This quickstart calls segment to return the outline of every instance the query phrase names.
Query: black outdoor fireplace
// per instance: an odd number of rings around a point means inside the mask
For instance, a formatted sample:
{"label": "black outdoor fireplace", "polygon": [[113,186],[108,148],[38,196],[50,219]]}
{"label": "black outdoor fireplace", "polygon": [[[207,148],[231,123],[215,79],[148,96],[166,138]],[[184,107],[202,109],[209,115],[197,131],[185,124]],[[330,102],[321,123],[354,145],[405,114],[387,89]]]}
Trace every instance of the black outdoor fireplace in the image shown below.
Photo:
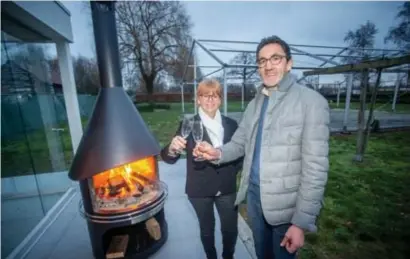
{"label": "black outdoor fireplace", "polygon": [[167,225],[164,214],[164,204],[168,194],[167,187],[159,178],[157,156],[160,151],[159,145],[149,130],[135,107],[123,88],[119,60],[119,55],[115,17],[115,2],[101,2],[91,1],[93,24],[101,87],[93,112],[75,155],[69,173],[69,177],[74,180],[79,181],[82,197],[80,204],[80,212],[86,218],[93,252],[95,258],[146,258],[157,250],[166,242],[168,234]]}

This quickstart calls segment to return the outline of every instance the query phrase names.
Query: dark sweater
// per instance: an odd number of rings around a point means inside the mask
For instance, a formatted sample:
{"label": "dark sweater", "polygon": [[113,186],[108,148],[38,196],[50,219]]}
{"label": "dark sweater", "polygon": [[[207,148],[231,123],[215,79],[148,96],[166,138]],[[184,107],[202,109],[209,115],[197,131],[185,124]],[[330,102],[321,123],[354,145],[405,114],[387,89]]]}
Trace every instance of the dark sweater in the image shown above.
{"label": "dark sweater", "polygon": [[[221,195],[236,192],[236,178],[237,174],[242,167],[243,157],[231,162],[219,165],[215,165],[207,161],[195,161],[192,152],[195,146],[195,142],[191,133],[187,139],[186,153],[187,153],[186,165],[187,173],[185,191],[189,197],[204,197],[215,196],[219,191]],[[223,143],[228,143],[238,126],[236,121],[228,117],[222,116],[222,124],[224,128],[224,136]],[[169,164],[174,164],[180,157],[180,155],[173,157],[168,155],[169,144],[161,150],[161,157],[163,161]],[[203,140],[211,144],[211,141],[205,128],[204,129]],[[180,135],[181,122],[175,135]],[[199,115],[195,115],[195,119],[200,119]]]}
{"label": "dark sweater", "polygon": [[252,165],[251,163],[250,183],[251,183],[257,186],[259,186],[260,182],[259,170],[260,160],[260,155],[262,136],[264,122],[265,112],[268,105],[269,100],[269,96],[265,96],[264,99],[261,110],[259,118],[258,127],[255,142],[255,148],[253,156]]}

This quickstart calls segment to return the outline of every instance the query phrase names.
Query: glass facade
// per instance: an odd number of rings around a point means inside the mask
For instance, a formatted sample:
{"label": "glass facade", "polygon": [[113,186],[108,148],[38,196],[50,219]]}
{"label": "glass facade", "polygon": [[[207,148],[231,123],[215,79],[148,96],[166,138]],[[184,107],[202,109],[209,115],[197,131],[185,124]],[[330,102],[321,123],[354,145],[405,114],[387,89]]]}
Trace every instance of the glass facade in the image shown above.
{"label": "glass facade", "polygon": [[2,183],[1,200],[1,241],[2,258],[6,257],[44,217],[73,183],[68,179],[67,170],[72,158],[72,148],[62,87],[54,43],[26,43],[2,31],[1,36],[1,176]]}

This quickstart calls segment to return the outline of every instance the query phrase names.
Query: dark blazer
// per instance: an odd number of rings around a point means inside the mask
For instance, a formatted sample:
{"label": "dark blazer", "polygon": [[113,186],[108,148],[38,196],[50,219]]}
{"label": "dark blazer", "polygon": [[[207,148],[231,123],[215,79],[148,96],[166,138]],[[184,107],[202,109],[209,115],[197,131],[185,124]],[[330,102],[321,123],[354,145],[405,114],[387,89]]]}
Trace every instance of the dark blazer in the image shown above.
{"label": "dark blazer", "polygon": [[[195,146],[195,142],[191,133],[187,139],[187,144],[186,149],[187,157],[186,162],[187,174],[185,190],[186,194],[190,197],[202,197],[215,196],[220,191],[222,195],[236,192],[236,178],[237,174],[242,167],[243,157],[231,162],[219,165],[215,165],[207,161],[195,161],[192,152]],[[237,122],[234,120],[225,116],[222,116],[222,124],[224,128],[224,136],[223,143],[228,143],[238,126]],[[169,144],[161,150],[161,157],[163,161],[169,164],[173,164],[180,158],[180,154],[176,157],[169,156],[168,153]],[[203,141],[211,142],[208,133],[204,127]],[[175,135],[180,135],[180,128],[182,123],[181,122]],[[199,115],[195,115],[194,119],[200,120]]]}

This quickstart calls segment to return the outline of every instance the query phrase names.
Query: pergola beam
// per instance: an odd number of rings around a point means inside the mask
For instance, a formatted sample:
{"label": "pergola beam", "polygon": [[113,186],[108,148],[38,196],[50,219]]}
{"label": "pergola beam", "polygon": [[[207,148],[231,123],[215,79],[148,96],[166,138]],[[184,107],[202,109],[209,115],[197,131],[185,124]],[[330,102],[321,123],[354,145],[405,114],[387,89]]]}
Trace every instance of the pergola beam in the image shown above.
{"label": "pergola beam", "polygon": [[[251,41],[243,41],[223,40],[219,40],[201,39],[196,40],[199,42],[210,43],[224,43],[245,44],[253,44],[251,45],[259,44],[259,42]],[[289,44],[289,46],[294,47],[301,47],[318,48],[339,49],[343,49],[347,47],[338,46],[334,46],[316,45],[296,44]],[[357,48],[351,47],[351,49],[363,50],[370,51],[376,51],[395,52],[400,51],[402,50],[394,49],[390,49],[370,48]]]}
{"label": "pergola beam", "polygon": [[[258,67],[257,65],[245,64],[228,64],[224,67],[231,68],[253,68],[257,69]],[[291,68],[295,70],[308,70],[315,69],[315,67],[307,67],[295,66]]]}
{"label": "pergola beam", "polygon": [[383,73],[407,73],[410,71],[409,69],[405,70],[407,69],[383,69]]}
{"label": "pergola beam", "polygon": [[397,66],[405,64],[410,64],[410,55],[406,55],[401,57],[393,58],[387,58],[375,60],[366,61],[355,64],[341,65],[332,67],[315,69],[308,71],[303,72],[303,76],[317,75],[321,75],[340,74],[352,72],[359,72],[365,69],[375,69],[382,68],[380,69]]}
{"label": "pergola beam", "polygon": [[[255,50],[237,50],[219,49],[209,49],[210,51],[215,52],[220,52],[237,53],[255,53]],[[358,56],[347,55],[329,54],[313,54],[316,56],[330,57],[335,58],[333,57],[349,58],[353,58]],[[304,53],[296,52],[292,52],[291,55],[294,56],[309,56],[308,54]],[[345,49],[341,50],[344,51],[345,51]]]}

